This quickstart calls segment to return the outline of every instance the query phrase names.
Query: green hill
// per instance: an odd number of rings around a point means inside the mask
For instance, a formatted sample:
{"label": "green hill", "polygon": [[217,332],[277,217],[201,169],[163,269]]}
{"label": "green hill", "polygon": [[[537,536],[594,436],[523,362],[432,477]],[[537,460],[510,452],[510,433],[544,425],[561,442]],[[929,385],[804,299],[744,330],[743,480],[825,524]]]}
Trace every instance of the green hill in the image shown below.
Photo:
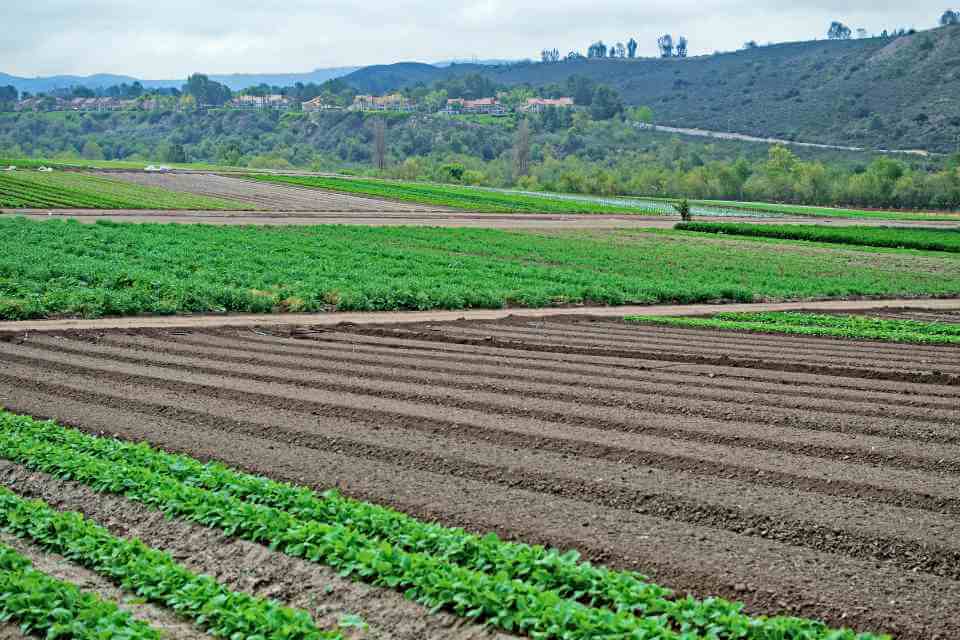
{"label": "green hill", "polygon": [[360,90],[369,91],[393,89],[461,74],[480,72],[505,85],[526,84],[538,86],[564,82],[570,75],[581,74],[618,89],[627,103],[653,107],[658,123],[830,144],[896,149],[924,149],[941,152],[955,152],[960,139],[960,29],[956,25],[899,37],[838,41],[815,41],[772,45],[737,52],[683,59],[605,59],[495,67],[464,65],[442,69],[419,64],[412,73],[405,64],[366,68],[344,78]]}

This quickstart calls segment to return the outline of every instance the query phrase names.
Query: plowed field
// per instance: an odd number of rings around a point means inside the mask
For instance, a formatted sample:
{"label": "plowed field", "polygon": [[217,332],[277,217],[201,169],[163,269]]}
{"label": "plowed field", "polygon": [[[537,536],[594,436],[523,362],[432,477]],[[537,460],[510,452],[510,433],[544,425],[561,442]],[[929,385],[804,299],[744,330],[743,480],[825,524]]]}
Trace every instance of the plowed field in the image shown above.
{"label": "plowed field", "polygon": [[[798,614],[864,630],[886,631],[905,639],[960,638],[960,399],[960,349],[635,326],[609,320],[569,319],[403,325],[191,330],[141,330],[12,334],[0,343],[0,405],[16,412],[57,419],[87,431],[136,440],[316,488],[338,487],[346,494],[468,529],[579,550],[594,561],[651,575],[659,584],[702,597],[720,595],[745,602],[752,614]],[[192,566],[235,586],[261,573],[285,600],[297,606],[298,567],[275,565],[253,547],[219,546],[215,537],[196,542],[202,553],[190,560],[191,527],[139,515],[121,500],[109,501],[10,464],[0,472],[0,483],[41,497],[58,508],[79,508],[163,548],[176,548]],[[342,597],[378,627],[389,628],[391,606],[404,627],[383,637],[474,637],[475,628],[444,632],[449,622],[412,622],[402,600],[386,605],[357,606],[365,597],[360,591]]]}

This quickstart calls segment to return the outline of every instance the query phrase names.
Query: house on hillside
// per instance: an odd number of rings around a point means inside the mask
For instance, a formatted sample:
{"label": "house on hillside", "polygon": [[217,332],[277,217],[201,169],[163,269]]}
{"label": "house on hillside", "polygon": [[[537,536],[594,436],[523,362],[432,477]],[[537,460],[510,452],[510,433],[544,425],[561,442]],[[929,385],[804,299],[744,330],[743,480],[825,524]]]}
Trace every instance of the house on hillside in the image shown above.
{"label": "house on hillside", "polygon": [[355,96],[353,104],[348,109],[352,111],[369,112],[413,112],[416,108],[415,103],[400,94],[392,94],[385,96],[359,95]]}
{"label": "house on hillside", "polygon": [[509,109],[499,102],[498,98],[493,97],[474,100],[468,100],[460,98],[448,99],[446,108],[441,112],[447,114],[469,114],[499,116],[504,116],[509,113]]}
{"label": "house on hillside", "polygon": [[310,100],[301,103],[302,112],[316,112],[332,110],[339,110],[341,107],[326,101],[322,97],[318,96]]}
{"label": "house on hillside", "polygon": [[521,110],[527,113],[543,113],[546,109],[551,107],[561,109],[569,109],[574,108],[574,100],[568,96],[554,99],[536,98],[529,98],[521,108]]}
{"label": "house on hillside", "polygon": [[272,94],[263,96],[245,95],[240,95],[233,97],[227,106],[237,109],[260,110],[270,109],[285,110],[289,109],[291,105],[290,99],[285,96],[278,94]]}

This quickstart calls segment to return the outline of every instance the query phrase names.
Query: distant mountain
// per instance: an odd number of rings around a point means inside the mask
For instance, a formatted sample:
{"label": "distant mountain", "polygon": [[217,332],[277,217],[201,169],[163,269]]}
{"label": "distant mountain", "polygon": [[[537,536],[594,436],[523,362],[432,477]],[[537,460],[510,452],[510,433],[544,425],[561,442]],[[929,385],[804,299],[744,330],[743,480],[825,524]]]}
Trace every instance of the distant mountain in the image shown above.
{"label": "distant mountain", "polygon": [[[13,85],[19,92],[28,91],[32,93],[47,92],[57,89],[79,86],[95,89],[102,88],[124,83],[128,84],[139,80],[144,87],[151,88],[179,87],[185,84],[185,79],[163,80],[144,80],[125,75],[102,74],[86,76],[61,75],[48,77],[26,78],[0,73],[0,86]],[[226,85],[235,91],[263,83],[273,86],[290,86],[300,82],[317,84],[355,72],[359,67],[340,67],[319,69],[304,73],[272,74],[209,74],[210,78]]]}

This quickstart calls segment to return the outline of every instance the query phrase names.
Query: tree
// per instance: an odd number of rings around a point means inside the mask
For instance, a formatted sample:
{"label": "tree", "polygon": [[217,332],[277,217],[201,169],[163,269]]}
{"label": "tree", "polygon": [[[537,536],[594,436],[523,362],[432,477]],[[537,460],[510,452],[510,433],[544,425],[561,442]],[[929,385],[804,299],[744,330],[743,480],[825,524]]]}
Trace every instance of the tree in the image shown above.
{"label": "tree", "polygon": [[637,41],[631,37],[627,44],[627,54],[630,59],[636,58],[636,56],[638,45]]}
{"label": "tree", "polygon": [[851,29],[842,23],[837,21],[831,23],[827,36],[831,40],[847,40],[851,38],[852,33]]}
{"label": "tree", "polygon": [[596,83],[591,78],[576,74],[569,77],[567,81],[567,93],[573,98],[576,105],[581,106],[591,106],[594,94],[596,87]]}
{"label": "tree", "polygon": [[0,87],[0,110],[4,111],[13,109],[13,106],[19,97],[17,89],[11,85],[9,85]]}
{"label": "tree", "polygon": [[516,131],[513,151],[514,171],[514,179],[528,175],[529,171],[530,144],[530,129],[528,120],[524,119],[519,124]]}
{"label": "tree", "polygon": [[81,155],[84,159],[93,160],[101,160],[105,159],[103,151],[99,144],[93,140],[87,140],[83,146],[81,151]]}
{"label": "tree", "polygon": [[960,12],[951,9],[947,9],[941,17],[940,22],[941,26],[948,26],[960,24]]}
{"label": "tree", "polygon": [[676,51],[675,56],[679,58],[686,58],[688,53],[688,41],[685,36],[680,36],[677,42],[676,47]]}
{"label": "tree", "polygon": [[541,59],[543,63],[559,62],[560,58],[560,54],[558,49],[554,48],[555,49],[546,49],[542,50],[541,55]]}
{"label": "tree", "polygon": [[614,48],[615,52],[615,57],[620,58],[626,58],[626,46],[621,42],[617,42]]}
{"label": "tree", "polygon": [[374,118],[371,123],[371,127],[373,135],[372,140],[372,152],[371,156],[375,168],[382,172],[386,167],[386,154],[387,150],[386,143],[386,121],[382,118]]}
{"label": "tree", "polygon": [[618,92],[611,88],[605,85],[598,85],[595,90],[591,105],[591,115],[594,120],[607,120],[622,112],[624,108],[622,99]]}
{"label": "tree", "polygon": [[230,89],[224,85],[209,79],[206,75],[200,74],[193,74],[187,78],[187,83],[183,88],[183,93],[193,96],[199,106],[221,106],[231,99],[232,93]]}
{"label": "tree", "polygon": [[607,55],[608,47],[601,41],[597,41],[588,48],[588,58],[605,58]]}
{"label": "tree", "polygon": [[658,47],[661,53],[661,58],[668,58],[673,57],[674,45],[672,36],[670,34],[666,34],[658,38]]}

